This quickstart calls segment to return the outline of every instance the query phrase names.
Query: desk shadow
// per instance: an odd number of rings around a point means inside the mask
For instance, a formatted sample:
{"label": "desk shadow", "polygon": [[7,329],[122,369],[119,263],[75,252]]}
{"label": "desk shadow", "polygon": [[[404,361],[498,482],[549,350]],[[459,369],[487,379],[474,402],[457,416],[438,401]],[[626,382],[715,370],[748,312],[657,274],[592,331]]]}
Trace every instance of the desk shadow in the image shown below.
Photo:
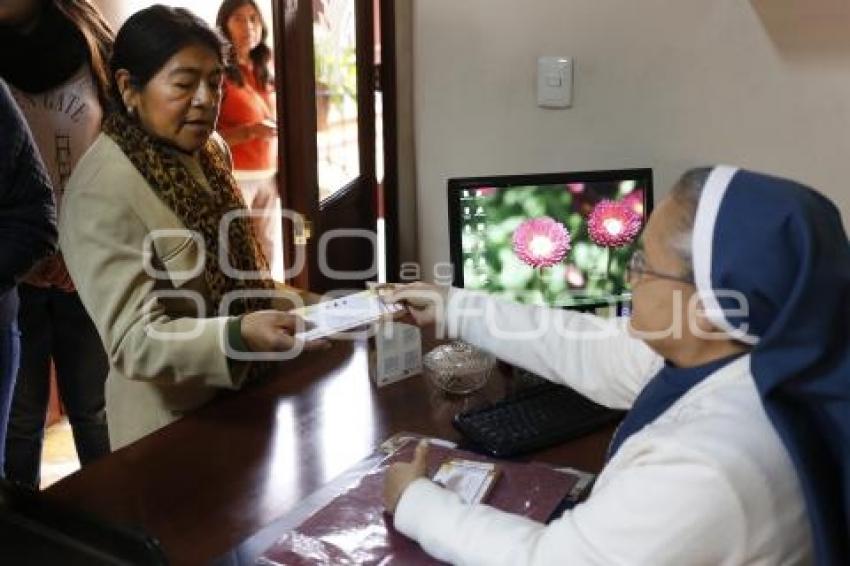
{"label": "desk shadow", "polygon": [[783,59],[790,62],[803,63],[817,61],[847,62],[850,55],[850,3],[845,0],[750,0],[751,5],[764,26],[767,33]]}

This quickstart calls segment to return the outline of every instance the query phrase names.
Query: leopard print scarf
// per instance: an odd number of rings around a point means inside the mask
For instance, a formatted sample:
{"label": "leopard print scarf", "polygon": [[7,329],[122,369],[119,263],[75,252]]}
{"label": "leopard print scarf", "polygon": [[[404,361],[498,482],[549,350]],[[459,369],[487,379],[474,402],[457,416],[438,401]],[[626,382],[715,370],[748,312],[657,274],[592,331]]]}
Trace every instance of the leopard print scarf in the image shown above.
{"label": "leopard print scarf", "polygon": [[[240,192],[221,148],[209,138],[199,152],[199,162],[212,191],[207,191],[173,152],[166,149],[162,143],[144,131],[136,122],[119,112],[113,112],[104,121],[103,130],[121,149],[159,197],[181,220],[187,228],[201,235],[206,246],[206,255],[203,275],[209,291],[212,304],[218,309],[224,296],[233,291],[274,289],[274,282],[266,276],[250,280],[232,277],[221,270],[219,263],[219,222],[226,213],[245,208]],[[255,237],[249,216],[241,216],[230,223],[228,259],[234,270],[268,273],[268,264]],[[245,297],[232,302],[229,314],[236,315],[251,311],[271,308],[271,300],[266,298]]]}

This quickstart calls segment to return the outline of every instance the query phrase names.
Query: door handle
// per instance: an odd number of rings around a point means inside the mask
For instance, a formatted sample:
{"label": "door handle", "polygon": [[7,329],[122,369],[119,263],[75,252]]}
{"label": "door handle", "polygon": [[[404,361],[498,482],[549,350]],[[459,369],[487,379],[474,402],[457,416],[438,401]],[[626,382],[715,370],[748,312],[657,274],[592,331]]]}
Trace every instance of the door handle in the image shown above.
{"label": "door handle", "polygon": [[300,225],[296,227],[296,232],[294,236],[294,241],[295,245],[306,245],[312,236],[313,229],[313,225],[312,221],[304,220]]}

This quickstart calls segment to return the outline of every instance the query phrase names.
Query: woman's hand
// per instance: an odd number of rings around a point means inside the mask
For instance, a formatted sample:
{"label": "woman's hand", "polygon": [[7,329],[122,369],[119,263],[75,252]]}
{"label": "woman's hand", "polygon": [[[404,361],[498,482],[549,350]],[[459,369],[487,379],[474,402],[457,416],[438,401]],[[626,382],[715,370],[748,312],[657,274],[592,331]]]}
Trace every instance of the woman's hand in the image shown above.
{"label": "woman's hand", "polygon": [[447,309],[450,287],[420,282],[403,285],[389,285],[383,287],[384,301],[391,303],[400,303],[406,305],[417,326],[424,326],[434,323],[438,317],[444,317]]}
{"label": "woman's hand", "polygon": [[278,133],[277,125],[272,119],[266,119],[246,126],[250,133],[250,139],[256,139],[276,137]]}
{"label": "woman's hand", "polygon": [[276,137],[278,133],[277,123],[269,118],[261,121],[249,124],[245,124],[219,130],[219,134],[223,137],[228,144],[232,146],[248,142],[256,139],[260,139]]}
{"label": "woman's hand", "polygon": [[[288,313],[275,310],[264,310],[248,313],[242,317],[241,326],[242,337],[249,350],[256,352],[280,352],[290,350],[300,343],[304,350],[309,351],[328,348],[331,344],[325,340],[317,340],[301,343],[294,335],[298,326],[299,317]],[[299,325],[303,329],[307,329],[308,325],[302,320]]]}
{"label": "woman's hand", "polygon": [[389,467],[385,476],[383,494],[384,504],[388,513],[393,514],[400,498],[410,483],[417,479],[426,477],[427,465],[428,444],[426,440],[421,440],[415,450],[414,456],[411,462],[398,462]]}
{"label": "woman's hand", "polygon": [[36,287],[45,288],[53,287],[65,292],[71,292],[75,291],[75,287],[66,267],[61,253],[56,253],[41,260],[27,275],[24,279],[25,282]]}

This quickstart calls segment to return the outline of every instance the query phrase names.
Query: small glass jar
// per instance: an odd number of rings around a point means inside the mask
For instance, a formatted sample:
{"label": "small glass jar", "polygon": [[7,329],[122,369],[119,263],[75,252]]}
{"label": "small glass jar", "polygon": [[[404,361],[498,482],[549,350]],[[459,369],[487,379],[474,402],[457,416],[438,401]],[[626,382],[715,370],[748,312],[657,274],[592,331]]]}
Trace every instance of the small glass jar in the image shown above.
{"label": "small glass jar", "polygon": [[424,372],[430,381],[441,390],[448,394],[459,395],[469,394],[483,387],[487,382],[495,366],[496,361],[495,357],[466,343],[459,341],[454,341],[449,343],[438,346],[425,355],[423,359]]}

